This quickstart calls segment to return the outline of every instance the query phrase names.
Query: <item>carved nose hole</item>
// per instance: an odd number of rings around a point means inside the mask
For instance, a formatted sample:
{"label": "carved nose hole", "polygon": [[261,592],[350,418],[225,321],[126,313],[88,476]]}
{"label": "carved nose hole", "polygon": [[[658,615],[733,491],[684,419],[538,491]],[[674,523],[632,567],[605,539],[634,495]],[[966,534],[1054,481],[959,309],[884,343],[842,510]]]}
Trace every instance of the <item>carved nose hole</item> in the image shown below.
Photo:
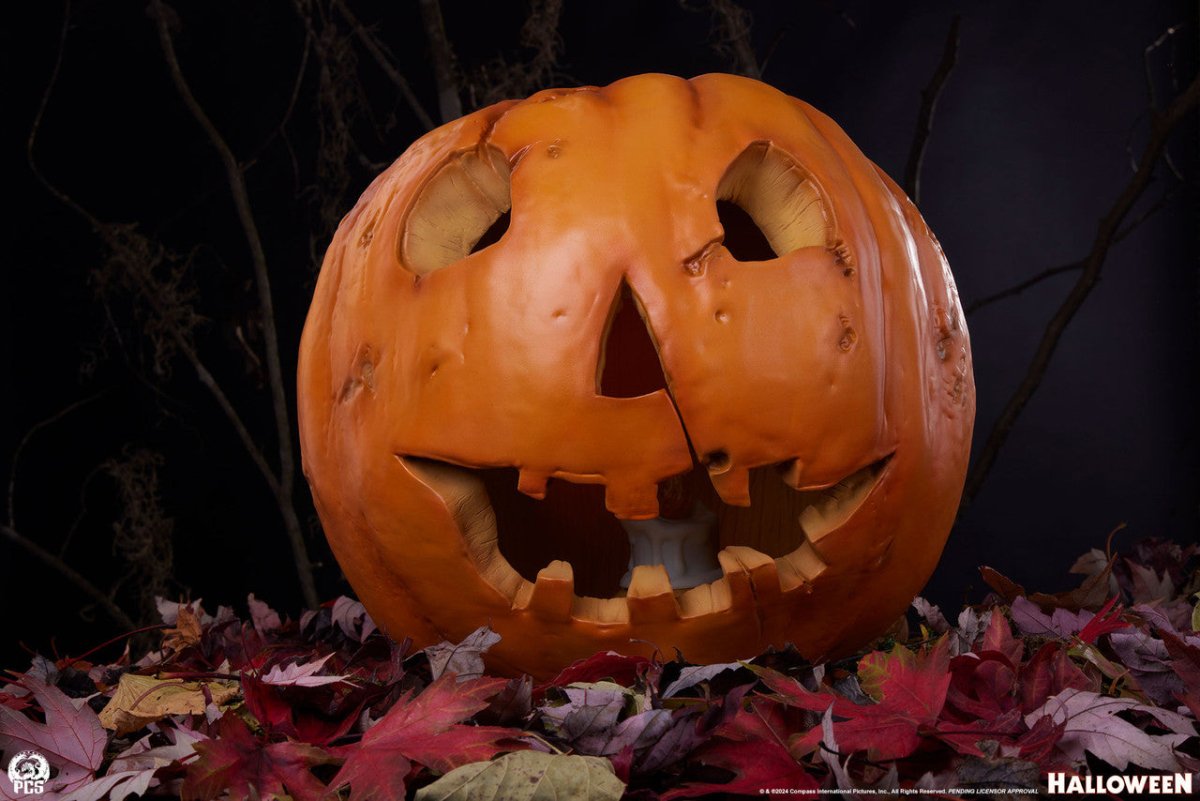
{"label": "carved nose hole", "polygon": [[634,293],[626,281],[622,280],[620,288],[614,299],[601,345],[597,375],[597,391],[599,395],[620,398],[629,398],[648,394],[667,387],[657,348],[649,331]]}

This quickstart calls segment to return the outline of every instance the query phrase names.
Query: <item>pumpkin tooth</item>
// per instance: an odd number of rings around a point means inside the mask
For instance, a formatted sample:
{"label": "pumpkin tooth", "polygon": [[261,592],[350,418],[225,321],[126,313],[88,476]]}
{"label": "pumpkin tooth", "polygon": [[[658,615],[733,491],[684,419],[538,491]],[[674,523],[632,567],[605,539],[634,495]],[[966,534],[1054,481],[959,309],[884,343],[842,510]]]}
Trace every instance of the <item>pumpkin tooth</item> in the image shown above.
{"label": "pumpkin tooth", "polygon": [[711,483],[723,502],[729,505],[746,507],[751,505],[750,488],[750,472],[748,468],[734,466],[720,473],[709,472]]}
{"label": "pumpkin tooth", "polygon": [[572,605],[574,598],[574,580],[573,569],[569,562],[554,560],[538,572],[537,578],[529,592],[523,592],[525,584],[518,590],[514,608],[524,608],[542,619],[564,621],[570,618]]}
{"label": "pumpkin tooth", "polygon": [[811,583],[826,569],[826,564],[816,550],[812,543],[807,540],[790,553],[778,558],[776,562],[780,583],[784,592],[789,592],[803,586],[807,591],[811,591]]}
{"label": "pumpkin tooth", "polygon": [[631,623],[662,622],[678,619],[682,614],[675,597],[666,568],[662,565],[638,565],[633,570],[627,597]]}
{"label": "pumpkin tooth", "polygon": [[858,509],[874,487],[881,472],[891,458],[891,454],[859,470],[826,489],[809,493],[814,500],[799,514],[799,522],[808,540],[814,543],[843,525]]}
{"label": "pumpkin tooth", "polygon": [[718,559],[729,583],[735,602],[749,600],[760,605],[769,604],[779,599],[782,589],[775,560],[766,554],[749,547],[732,545],[724,548],[718,554]]}
{"label": "pumpkin tooth", "polygon": [[541,500],[545,498],[548,478],[547,474],[533,471],[528,469],[520,469],[518,476],[518,480],[517,489],[522,493],[536,499]]}
{"label": "pumpkin tooth", "polygon": [[639,520],[657,517],[659,513],[658,488],[655,483],[641,484],[617,482],[605,485],[605,504],[607,509],[619,519]]}

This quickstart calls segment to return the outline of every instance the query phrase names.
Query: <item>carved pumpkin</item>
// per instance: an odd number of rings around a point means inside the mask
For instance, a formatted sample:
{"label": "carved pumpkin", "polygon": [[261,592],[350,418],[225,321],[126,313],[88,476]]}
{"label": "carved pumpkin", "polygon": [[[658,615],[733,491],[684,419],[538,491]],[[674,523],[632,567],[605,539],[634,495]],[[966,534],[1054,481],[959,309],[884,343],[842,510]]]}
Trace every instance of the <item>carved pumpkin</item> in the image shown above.
{"label": "carved pumpkin", "polygon": [[[843,655],[883,632],[904,610],[935,567],[956,511],[967,463],[975,400],[968,337],[945,256],[913,205],[826,116],[762,83],[726,75],[679,78],[646,74],[600,88],[552,90],[478,111],[427,134],[375,180],[337,231],[322,268],[300,348],[299,407],[305,472],[334,554],[373,618],[387,633],[426,645],[489,624],[504,637],[488,656],[492,670],[545,676],[597,650],[681,652],[694,662],[743,658],[791,642],[812,659]],[[667,533],[641,539],[639,526]]]}

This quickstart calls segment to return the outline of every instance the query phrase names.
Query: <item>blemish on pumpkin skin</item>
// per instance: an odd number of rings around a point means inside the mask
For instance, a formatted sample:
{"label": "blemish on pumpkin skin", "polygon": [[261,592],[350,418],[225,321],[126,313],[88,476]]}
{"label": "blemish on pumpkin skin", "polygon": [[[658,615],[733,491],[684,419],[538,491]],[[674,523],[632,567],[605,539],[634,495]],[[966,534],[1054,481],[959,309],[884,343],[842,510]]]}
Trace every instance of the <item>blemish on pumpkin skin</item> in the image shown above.
{"label": "blemish on pumpkin skin", "polygon": [[852,277],[855,273],[855,263],[847,243],[841,239],[836,239],[827,246],[828,251],[833,255],[838,265],[843,268],[843,275],[847,277]]}
{"label": "blemish on pumpkin skin", "polygon": [[546,151],[547,155],[552,159],[558,159],[562,154],[563,149],[562,144],[562,140],[555,140],[554,142],[547,146]]}
{"label": "blemish on pumpkin skin", "polygon": [[366,247],[370,245],[373,240],[378,219],[378,212],[369,220],[365,225],[358,239],[358,243],[359,247]]}
{"label": "blemish on pumpkin skin", "polygon": [[839,349],[844,352],[848,352],[853,349],[857,341],[857,334],[854,328],[850,324],[850,320],[847,316],[843,315],[838,318],[842,328],[841,336],[838,345]]}
{"label": "blemish on pumpkin skin", "polygon": [[714,240],[707,243],[696,253],[684,261],[683,268],[686,273],[692,276],[699,276],[704,274],[708,261],[716,250],[721,246],[720,240]]}

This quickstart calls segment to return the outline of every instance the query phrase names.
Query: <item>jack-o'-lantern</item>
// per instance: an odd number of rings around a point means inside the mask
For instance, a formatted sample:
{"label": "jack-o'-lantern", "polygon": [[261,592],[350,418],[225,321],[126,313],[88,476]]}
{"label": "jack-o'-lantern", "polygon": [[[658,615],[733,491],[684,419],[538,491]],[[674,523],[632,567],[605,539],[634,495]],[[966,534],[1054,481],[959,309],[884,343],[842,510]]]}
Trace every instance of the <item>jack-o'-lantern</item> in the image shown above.
{"label": "jack-o'-lantern", "polygon": [[550,90],[475,112],[425,135],[375,180],[335,233],[319,278],[299,353],[299,406],[304,466],[330,545],[350,582],[381,629],[421,644],[458,639],[487,623],[503,637],[488,655],[492,670],[545,676],[597,650],[682,652],[692,662],[745,658],[789,642],[813,659],[845,654],[884,631],[905,609],[938,560],[961,494],[975,409],[968,336],[946,259],[912,203],[827,117],[762,83],[724,74],[685,79],[645,74],[601,88]]}

